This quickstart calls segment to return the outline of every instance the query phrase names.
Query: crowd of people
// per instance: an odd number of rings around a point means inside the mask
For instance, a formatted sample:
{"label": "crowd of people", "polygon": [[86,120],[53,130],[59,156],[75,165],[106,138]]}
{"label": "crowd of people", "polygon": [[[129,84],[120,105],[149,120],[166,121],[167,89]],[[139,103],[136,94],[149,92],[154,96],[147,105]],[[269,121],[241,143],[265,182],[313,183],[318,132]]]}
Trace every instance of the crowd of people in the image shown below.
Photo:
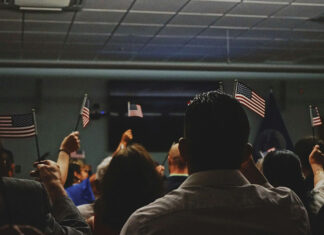
{"label": "crowd of people", "polygon": [[256,163],[252,159],[253,148],[248,142],[250,127],[246,114],[238,101],[228,95],[213,91],[197,95],[188,105],[185,116],[184,136],[172,144],[168,152],[167,162],[169,171],[168,177],[164,176],[164,166],[156,164],[144,146],[133,142],[132,130],[125,131],[115,152],[101,161],[93,175],[87,164],[71,159],[70,155],[80,148],[79,132],[73,132],[62,140],[57,161],[45,160],[34,163],[35,170],[30,173],[36,180],[19,179],[12,177],[12,159],[1,157],[0,204],[0,234],[96,234],[100,235],[129,234],[266,234],[324,234],[324,155],[321,151],[324,141],[313,138],[306,138],[296,143],[295,152],[283,149],[271,151]]}

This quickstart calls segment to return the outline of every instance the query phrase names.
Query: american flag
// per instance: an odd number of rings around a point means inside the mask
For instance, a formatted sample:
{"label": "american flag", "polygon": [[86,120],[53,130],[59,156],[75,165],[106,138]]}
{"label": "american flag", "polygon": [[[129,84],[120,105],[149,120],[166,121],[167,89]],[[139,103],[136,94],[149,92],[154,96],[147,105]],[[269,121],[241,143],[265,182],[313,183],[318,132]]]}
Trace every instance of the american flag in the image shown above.
{"label": "american flag", "polygon": [[128,103],[128,117],[136,116],[139,117],[143,118],[143,113],[140,105],[136,104],[131,104],[129,101]]}
{"label": "american flag", "polygon": [[262,117],[266,116],[265,115],[265,100],[251,89],[244,84],[239,82],[237,82],[235,92],[235,97],[239,102],[258,114]]}
{"label": "american flag", "polygon": [[28,114],[14,115],[0,115],[0,137],[5,138],[20,138],[31,137],[36,135],[36,130],[32,112]]}
{"label": "american flag", "polygon": [[322,125],[322,123],[318,109],[318,107],[316,106],[311,106],[310,104],[310,110],[311,124],[313,127],[317,126]]}
{"label": "american flag", "polygon": [[85,102],[84,100],[83,106],[81,110],[82,122],[83,128],[85,128],[88,124],[90,120],[90,112],[89,105],[90,107],[89,100],[86,96],[85,98]]}

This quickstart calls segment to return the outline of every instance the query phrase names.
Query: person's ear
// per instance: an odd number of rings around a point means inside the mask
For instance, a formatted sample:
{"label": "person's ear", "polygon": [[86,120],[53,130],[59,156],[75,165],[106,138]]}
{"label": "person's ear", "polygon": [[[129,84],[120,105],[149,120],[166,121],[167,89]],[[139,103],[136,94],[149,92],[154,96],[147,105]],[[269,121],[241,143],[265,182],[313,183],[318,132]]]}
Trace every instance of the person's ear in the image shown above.
{"label": "person's ear", "polygon": [[179,139],[179,144],[178,146],[180,154],[180,157],[183,158],[186,163],[188,163],[189,155],[189,147],[187,139],[186,139],[182,137],[182,138]]}
{"label": "person's ear", "polygon": [[245,145],[243,154],[242,163],[248,161],[252,154],[253,150],[252,144],[248,143],[245,144],[247,145]]}

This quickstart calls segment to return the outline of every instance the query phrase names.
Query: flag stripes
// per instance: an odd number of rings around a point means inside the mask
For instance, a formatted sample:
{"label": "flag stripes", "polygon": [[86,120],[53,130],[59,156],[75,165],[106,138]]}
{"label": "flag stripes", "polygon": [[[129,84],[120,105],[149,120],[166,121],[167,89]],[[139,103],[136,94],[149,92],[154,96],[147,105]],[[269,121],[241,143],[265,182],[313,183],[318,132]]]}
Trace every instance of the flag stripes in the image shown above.
{"label": "flag stripes", "polygon": [[319,110],[318,112],[318,107],[316,106],[311,106],[310,104],[310,112],[311,120],[311,124],[313,127],[322,125],[322,121],[320,117]]}
{"label": "flag stripes", "polygon": [[87,99],[84,106],[83,106],[81,115],[82,117],[82,123],[83,127],[86,127],[88,124],[90,120],[90,114],[89,103],[89,99]]}
{"label": "flag stripes", "polygon": [[242,104],[250,109],[255,112],[262,117],[266,116],[265,115],[265,100],[255,92],[251,89],[242,83],[238,82],[237,81],[235,92],[235,98]]}
{"label": "flag stripes", "polygon": [[20,115],[4,115],[0,116],[0,137],[5,138],[21,138],[35,136],[36,134],[36,130],[32,114],[24,114]]}

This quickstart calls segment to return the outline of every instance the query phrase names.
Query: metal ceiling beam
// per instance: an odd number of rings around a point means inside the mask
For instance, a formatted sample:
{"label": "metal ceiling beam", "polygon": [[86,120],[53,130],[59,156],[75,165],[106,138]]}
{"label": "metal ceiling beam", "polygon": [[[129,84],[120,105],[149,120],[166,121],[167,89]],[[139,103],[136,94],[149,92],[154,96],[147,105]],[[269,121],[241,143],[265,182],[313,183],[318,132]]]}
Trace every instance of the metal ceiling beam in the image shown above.
{"label": "metal ceiling beam", "polygon": [[65,68],[74,69],[102,69],[119,70],[117,69],[126,70],[164,70],[175,71],[179,70],[190,71],[217,71],[219,72],[224,71],[255,72],[275,72],[298,73],[324,73],[324,65],[299,65],[281,64],[249,63],[218,63],[174,62],[144,62],[118,61],[102,62],[80,61],[74,61],[30,60],[0,60],[0,68],[48,68],[67,69]]}
{"label": "metal ceiling beam", "polygon": [[25,79],[32,78],[55,79],[66,79],[70,78],[75,79],[96,79],[119,80],[157,80],[161,81],[164,80],[183,81],[198,80],[202,81],[221,80],[228,80],[241,79],[246,80],[250,79],[259,80],[269,79],[274,80],[294,80],[298,79],[309,80],[313,79],[316,80],[324,79],[324,72],[320,73],[308,72],[310,73],[300,72],[296,73],[290,72],[279,72],[235,71],[217,71],[171,70],[162,70],[152,69],[148,70],[140,69],[105,69],[71,68],[7,68],[2,67],[0,70],[0,79],[5,78],[18,78]]}

